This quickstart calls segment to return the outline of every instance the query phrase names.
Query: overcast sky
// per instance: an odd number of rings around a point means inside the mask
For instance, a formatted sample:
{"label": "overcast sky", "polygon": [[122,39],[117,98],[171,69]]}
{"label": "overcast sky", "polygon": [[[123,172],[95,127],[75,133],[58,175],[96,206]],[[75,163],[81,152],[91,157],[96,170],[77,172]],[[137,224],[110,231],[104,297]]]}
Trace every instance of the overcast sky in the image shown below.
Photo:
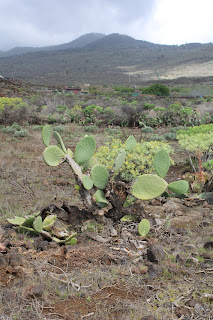
{"label": "overcast sky", "polygon": [[17,46],[43,46],[60,44],[72,41],[85,33],[96,32],[107,34],[116,33],[126,34],[135,38],[161,44],[183,44],[193,42],[197,42],[206,43],[213,42],[213,0],[106,0],[80,0],[76,1],[72,0],[0,0],[0,50],[7,50]]}

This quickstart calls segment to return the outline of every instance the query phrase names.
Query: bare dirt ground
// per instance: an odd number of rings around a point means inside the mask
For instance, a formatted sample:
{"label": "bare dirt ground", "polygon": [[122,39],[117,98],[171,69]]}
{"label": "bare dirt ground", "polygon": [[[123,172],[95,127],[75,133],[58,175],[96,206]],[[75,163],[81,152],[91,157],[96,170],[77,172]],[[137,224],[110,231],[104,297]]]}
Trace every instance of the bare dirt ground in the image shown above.
{"label": "bare dirt ground", "polygon": [[[213,299],[212,285],[213,263],[213,233],[212,229],[213,215],[212,206],[205,202],[195,199],[166,199],[162,198],[148,202],[144,202],[138,218],[147,218],[151,223],[151,230],[146,238],[139,237],[137,230],[138,222],[114,222],[110,219],[102,225],[100,232],[83,231],[81,224],[76,226],[78,242],[75,246],[59,246],[40,237],[31,237],[15,233],[6,219],[15,215],[25,215],[26,213],[38,211],[50,205],[60,207],[65,202],[71,205],[79,202],[78,194],[74,187],[75,183],[67,165],[55,168],[48,167],[43,161],[42,154],[44,148],[41,140],[40,131],[29,128],[29,136],[18,139],[9,134],[0,132],[0,207],[1,216],[0,237],[0,319],[36,319],[62,319],[71,320],[90,319],[157,320],[172,319],[176,320],[203,319],[213,319],[212,303]],[[72,149],[81,136],[86,133],[80,127],[68,124],[68,132],[62,134],[67,143]],[[171,168],[168,179],[180,179],[185,167],[179,165]],[[101,145],[110,138],[103,134],[103,130],[99,129],[96,140]],[[185,153],[179,149],[174,155],[175,162],[185,161]],[[133,133],[138,139],[141,135],[136,129]],[[125,129],[124,135],[129,135],[130,129]],[[74,229],[69,223],[66,227]]]}

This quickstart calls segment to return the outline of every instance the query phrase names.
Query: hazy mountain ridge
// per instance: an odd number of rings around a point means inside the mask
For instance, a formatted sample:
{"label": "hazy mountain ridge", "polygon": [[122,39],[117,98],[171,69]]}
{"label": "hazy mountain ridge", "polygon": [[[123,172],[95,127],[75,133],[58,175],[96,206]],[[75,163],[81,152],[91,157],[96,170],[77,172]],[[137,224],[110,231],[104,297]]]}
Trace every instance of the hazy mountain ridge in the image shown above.
{"label": "hazy mountain ridge", "polygon": [[0,74],[7,78],[12,76],[37,83],[56,84],[83,83],[89,83],[93,84],[102,83],[129,84],[132,80],[132,83],[141,83],[145,81],[168,79],[172,79],[184,77],[209,77],[213,76],[213,44],[199,44],[195,43],[178,46],[160,45],[136,39],[125,35],[113,34],[107,36],[100,34],[87,34],[69,43],[54,47],[43,47],[43,50],[8,57],[0,58]]}
{"label": "hazy mountain ridge", "polygon": [[69,49],[82,48],[90,43],[105,37],[105,35],[100,33],[90,33],[81,36],[78,38],[70,42],[58,45],[53,46],[37,47],[16,47],[11,49],[7,51],[0,51],[0,58],[3,57],[10,57],[12,56],[35,52],[50,51],[64,50]]}

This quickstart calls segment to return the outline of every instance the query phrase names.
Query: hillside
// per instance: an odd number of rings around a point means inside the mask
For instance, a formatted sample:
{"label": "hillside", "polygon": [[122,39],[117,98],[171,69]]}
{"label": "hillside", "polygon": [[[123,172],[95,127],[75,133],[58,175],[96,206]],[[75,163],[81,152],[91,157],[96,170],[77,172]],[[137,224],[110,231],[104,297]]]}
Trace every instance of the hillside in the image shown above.
{"label": "hillside", "polygon": [[81,48],[95,41],[100,39],[106,35],[99,33],[90,33],[81,36],[78,38],[70,42],[59,45],[52,46],[38,47],[17,47],[7,51],[0,51],[0,57],[7,57],[29,53],[35,52],[46,51],[64,50],[67,49]]}
{"label": "hillside", "polygon": [[186,77],[193,81],[199,78],[213,77],[213,45],[196,43],[177,46],[160,45],[140,40],[124,35],[116,34],[105,36],[101,34],[87,34],[69,43],[54,47],[43,47],[40,51],[0,58],[0,74],[7,78],[11,76],[36,83],[51,84],[62,84],[85,83],[98,84],[96,83],[117,84],[142,84],[148,81],[164,81]]}

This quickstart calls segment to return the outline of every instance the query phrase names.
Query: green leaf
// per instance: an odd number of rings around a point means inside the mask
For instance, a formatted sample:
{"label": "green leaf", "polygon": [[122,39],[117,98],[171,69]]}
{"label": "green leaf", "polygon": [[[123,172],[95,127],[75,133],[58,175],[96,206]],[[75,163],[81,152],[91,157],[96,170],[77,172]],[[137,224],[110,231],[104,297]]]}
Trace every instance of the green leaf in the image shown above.
{"label": "green leaf", "polygon": [[26,220],[26,218],[15,216],[16,217],[12,219],[8,218],[7,221],[12,224],[14,225],[18,225],[19,226],[23,224]]}
{"label": "green leaf", "polygon": [[92,189],[93,185],[93,182],[91,178],[89,177],[91,176],[84,175],[83,178],[83,184],[84,188],[88,190]]}
{"label": "green leaf", "polygon": [[184,180],[178,180],[180,181],[176,181],[168,184],[168,189],[175,193],[176,194],[186,194],[188,192],[189,188],[189,186],[188,181]]}
{"label": "green leaf", "polygon": [[123,148],[122,151],[121,151],[116,159],[115,164],[114,170],[115,172],[119,170],[122,166],[125,161],[126,156],[126,152]]}
{"label": "green leaf", "polygon": [[101,190],[97,190],[94,195],[94,197],[97,203],[100,204],[101,207],[105,207],[108,206],[108,202],[106,198],[105,197],[104,192]]}
{"label": "green leaf", "polygon": [[138,226],[138,231],[140,235],[144,237],[149,233],[150,229],[150,222],[146,219],[142,219]]}
{"label": "green leaf", "polygon": [[62,161],[65,156],[65,154],[59,147],[55,146],[50,146],[46,148],[45,149],[43,153],[43,157],[46,163],[50,166],[58,166]]}
{"label": "green leaf", "polygon": [[55,215],[49,215],[44,219],[43,224],[43,229],[46,231],[50,231],[53,225],[55,224],[57,216]]}
{"label": "green leaf", "polygon": [[139,199],[144,200],[149,200],[155,198],[159,196],[166,190],[167,186],[168,185],[166,181],[157,175],[151,174],[145,174],[143,175],[138,177],[138,179],[132,186],[132,187],[131,191],[133,196]]}
{"label": "green leaf", "polygon": [[137,216],[133,215],[125,215],[119,220],[122,221],[133,221],[137,220]]}
{"label": "green leaf", "polygon": [[74,155],[75,160],[78,164],[82,164],[89,160],[92,157],[94,153],[96,148],[96,144],[94,138],[90,136],[86,136],[88,137],[85,137],[80,141],[77,143],[75,150],[75,157]]}
{"label": "green leaf", "polygon": [[154,160],[154,164],[153,162],[154,168],[155,170],[158,175],[163,178],[167,175],[170,165],[170,158],[167,152],[163,150],[161,150],[155,155]]}
{"label": "green leaf", "polygon": [[23,222],[23,226],[28,227],[32,227],[33,225],[33,223],[36,217],[34,216],[36,215],[31,215],[33,216],[30,216],[26,218],[24,224]]}
{"label": "green leaf", "polygon": [[106,186],[108,182],[109,174],[107,170],[104,166],[100,165],[97,165],[93,167],[91,171],[91,177],[95,186],[100,189],[105,189]]}
{"label": "green leaf", "polygon": [[33,225],[34,229],[39,233],[43,232],[42,231],[42,227],[43,227],[42,223],[42,219],[41,216],[39,216],[34,220]]}
{"label": "green leaf", "polygon": [[133,150],[137,143],[137,142],[134,136],[132,135],[130,135],[127,139],[125,145],[125,149],[126,151],[130,151]]}
{"label": "green leaf", "polygon": [[46,125],[42,130],[42,139],[45,146],[48,147],[49,145],[52,134],[52,127],[50,125]]}
{"label": "green leaf", "polygon": [[55,131],[54,130],[53,135],[54,137],[58,143],[61,149],[64,153],[67,153],[67,151],[65,147],[62,139],[59,133]]}
{"label": "green leaf", "polygon": [[71,158],[73,158],[74,155],[71,149],[68,148],[67,151],[67,155]]}

